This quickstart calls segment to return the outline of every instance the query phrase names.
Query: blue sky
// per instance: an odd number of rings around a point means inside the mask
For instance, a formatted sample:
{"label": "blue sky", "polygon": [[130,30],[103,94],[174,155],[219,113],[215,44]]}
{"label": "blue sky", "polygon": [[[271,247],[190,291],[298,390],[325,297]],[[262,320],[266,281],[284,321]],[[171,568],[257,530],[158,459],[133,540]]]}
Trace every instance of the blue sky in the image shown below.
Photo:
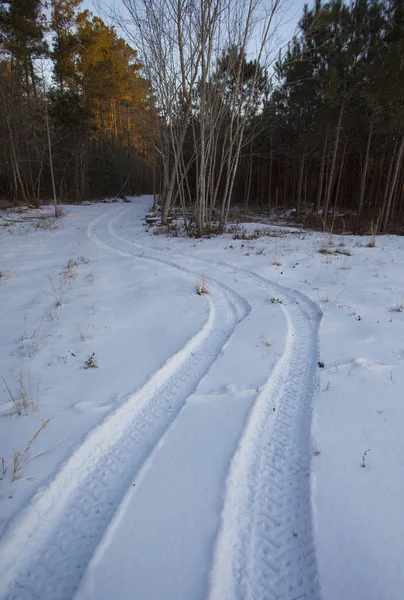
{"label": "blue sky", "polygon": [[[314,2],[314,0],[285,0],[284,6],[286,10],[286,16],[285,16],[281,31],[282,42],[284,43],[291,38],[295,30],[298,21],[302,15],[304,4],[308,3],[310,7]],[[93,0],[83,0],[82,9],[88,9],[95,14],[99,14]],[[107,6],[109,4],[108,0],[100,0]],[[119,0],[111,0],[110,4],[117,2],[119,5]]]}
{"label": "blue sky", "polygon": [[[285,20],[285,24],[283,28],[285,33],[284,35],[289,37],[292,35],[298,21],[301,16],[303,11],[303,7],[306,2],[311,6],[315,0],[286,0],[286,5],[288,8],[287,12],[288,16]],[[97,14],[97,10],[94,4],[93,0],[83,0],[83,9],[88,9],[95,14]],[[103,1],[108,5],[108,0]]]}

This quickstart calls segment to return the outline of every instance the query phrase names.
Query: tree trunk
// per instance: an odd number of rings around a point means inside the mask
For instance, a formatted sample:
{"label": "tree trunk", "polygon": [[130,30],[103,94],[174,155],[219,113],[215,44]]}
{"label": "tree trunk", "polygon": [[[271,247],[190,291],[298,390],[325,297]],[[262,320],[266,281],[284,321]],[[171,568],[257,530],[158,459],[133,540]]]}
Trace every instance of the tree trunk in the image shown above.
{"label": "tree trunk", "polygon": [[337,206],[339,205],[339,195],[341,187],[343,169],[345,160],[346,147],[346,143],[345,141],[341,162],[337,185],[335,196],[333,211],[333,220],[335,219]]}
{"label": "tree trunk", "polygon": [[386,200],[384,210],[383,220],[381,230],[383,232],[386,230],[389,220],[392,199],[395,188],[400,167],[403,153],[404,149],[404,133],[402,136],[401,142],[398,153],[396,159],[393,176],[391,181],[389,191]]}
{"label": "tree trunk", "polygon": [[250,152],[249,171],[248,180],[245,200],[244,211],[245,217],[247,214],[250,197],[251,191],[252,176],[253,166],[252,146],[252,143],[251,141]]}
{"label": "tree trunk", "polygon": [[304,154],[301,160],[299,178],[298,184],[297,199],[297,203],[296,210],[297,216],[299,216],[301,207],[301,197],[303,185],[303,179],[305,163],[305,156]]}
{"label": "tree trunk", "polygon": [[334,181],[335,167],[339,144],[341,129],[343,116],[345,108],[345,102],[342,102],[339,115],[336,133],[336,136],[332,161],[328,180],[327,185],[325,201],[323,209],[323,217],[325,224],[327,221],[330,201],[332,189]]}
{"label": "tree trunk", "polygon": [[317,215],[320,211],[322,193],[324,176],[326,156],[327,151],[328,135],[328,127],[327,129],[327,133],[325,139],[323,152],[322,157],[320,172],[320,176],[319,181],[317,197],[316,211]]}
{"label": "tree trunk", "polygon": [[360,193],[359,202],[357,210],[357,227],[359,222],[363,208],[364,198],[369,160],[370,149],[373,131],[374,116],[372,112],[372,117],[370,125],[369,133],[368,137],[365,161],[362,173],[361,186]]}

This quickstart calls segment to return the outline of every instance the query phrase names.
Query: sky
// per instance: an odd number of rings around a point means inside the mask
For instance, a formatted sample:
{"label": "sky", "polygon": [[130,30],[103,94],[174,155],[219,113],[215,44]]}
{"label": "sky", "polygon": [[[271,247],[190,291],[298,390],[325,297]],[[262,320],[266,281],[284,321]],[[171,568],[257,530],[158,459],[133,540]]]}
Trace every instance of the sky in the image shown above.
{"label": "sky", "polygon": [[[297,25],[297,23],[303,12],[304,4],[308,3],[310,7],[313,4],[314,0],[286,0],[285,5],[287,10],[282,27],[282,31],[281,35],[283,40],[285,41],[291,38]],[[94,2],[94,0],[83,0],[83,9],[88,9],[95,14],[99,14]],[[105,5],[109,4],[108,0],[104,0]],[[119,6],[119,0],[116,2]],[[110,3],[114,2],[114,0]]]}

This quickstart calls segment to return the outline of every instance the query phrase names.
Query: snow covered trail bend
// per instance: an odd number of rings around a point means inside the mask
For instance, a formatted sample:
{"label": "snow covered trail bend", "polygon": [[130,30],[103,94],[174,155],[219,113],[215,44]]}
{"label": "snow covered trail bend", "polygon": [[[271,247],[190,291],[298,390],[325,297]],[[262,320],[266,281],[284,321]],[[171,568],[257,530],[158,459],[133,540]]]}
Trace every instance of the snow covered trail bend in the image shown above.
{"label": "snow covered trail bend", "polygon": [[[66,600],[72,598],[89,561],[122,499],[137,473],[182,408],[186,400],[215,361],[237,325],[249,312],[249,304],[226,286],[210,280],[210,293],[207,297],[210,304],[209,317],[201,330],[180,350],[149,378],[147,383],[91,433],[66,463],[46,489],[38,494],[0,544],[0,598],[10,600]],[[120,250],[99,239],[97,231],[104,237],[103,227],[105,219],[105,214],[89,225],[88,235],[98,246],[123,256],[136,257],[137,252]],[[195,280],[195,274],[166,261],[168,266]],[[145,255],[142,260],[159,260]]]}
{"label": "snow covered trail bend", "polygon": [[[261,288],[280,301],[288,324],[288,330],[285,350],[255,402],[230,468],[222,516],[222,525],[217,539],[211,575],[209,600],[320,600],[320,590],[313,537],[311,512],[310,465],[311,457],[310,434],[313,396],[318,353],[318,330],[322,314],[320,308],[307,297],[299,292],[271,282],[256,274],[227,264],[187,257],[187,262],[195,271],[200,264]],[[126,239],[117,234],[113,226],[118,217],[109,222],[110,233],[122,241]]]}

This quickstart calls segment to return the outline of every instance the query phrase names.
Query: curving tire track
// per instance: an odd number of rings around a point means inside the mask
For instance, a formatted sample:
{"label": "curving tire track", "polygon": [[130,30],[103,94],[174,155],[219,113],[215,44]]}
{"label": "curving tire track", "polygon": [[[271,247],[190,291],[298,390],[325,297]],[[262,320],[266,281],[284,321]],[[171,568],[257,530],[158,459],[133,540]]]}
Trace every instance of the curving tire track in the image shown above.
{"label": "curving tire track", "polygon": [[[209,600],[319,600],[320,594],[311,518],[310,461],[311,456],[310,435],[312,404],[318,349],[318,331],[321,315],[319,307],[307,297],[299,292],[271,282],[256,274],[222,263],[193,258],[193,262],[207,265],[255,285],[280,299],[288,324],[287,343],[283,354],[266,384],[257,398],[230,468],[226,489],[221,525],[214,553]],[[112,235],[124,241],[114,230],[112,220],[109,226]]]}
{"label": "curving tire track", "polygon": [[270,378],[257,398],[244,433],[231,465],[222,517],[222,527],[217,540],[211,580],[210,600],[276,600],[319,599],[320,595],[311,516],[310,466],[311,453],[310,434],[312,403],[318,347],[318,330],[321,314],[317,306],[302,294],[268,282],[260,277],[242,270],[226,267],[227,271],[252,282],[280,299],[288,324],[288,333],[286,347]]}
{"label": "curving tire track", "polygon": [[[66,600],[72,598],[87,564],[111,519],[119,503],[139,469],[179,412],[187,399],[214,362],[239,321],[248,313],[249,305],[230,289],[210,279],[210,311],[208,320],[200,331],[159,369],[138,392],[94,430],[60,470],[47,489],[36,496],[19,521],[0,545],[0,598],[11,600]],[[137,252],[121,250],[99,239],[97,229],[105,218],[105,214],[89,225],[88,236],[98,245],[124,256],[135,256]],[[195,274],[172,263],[144,255],[144,259],[162,262],[188,276]]]}

